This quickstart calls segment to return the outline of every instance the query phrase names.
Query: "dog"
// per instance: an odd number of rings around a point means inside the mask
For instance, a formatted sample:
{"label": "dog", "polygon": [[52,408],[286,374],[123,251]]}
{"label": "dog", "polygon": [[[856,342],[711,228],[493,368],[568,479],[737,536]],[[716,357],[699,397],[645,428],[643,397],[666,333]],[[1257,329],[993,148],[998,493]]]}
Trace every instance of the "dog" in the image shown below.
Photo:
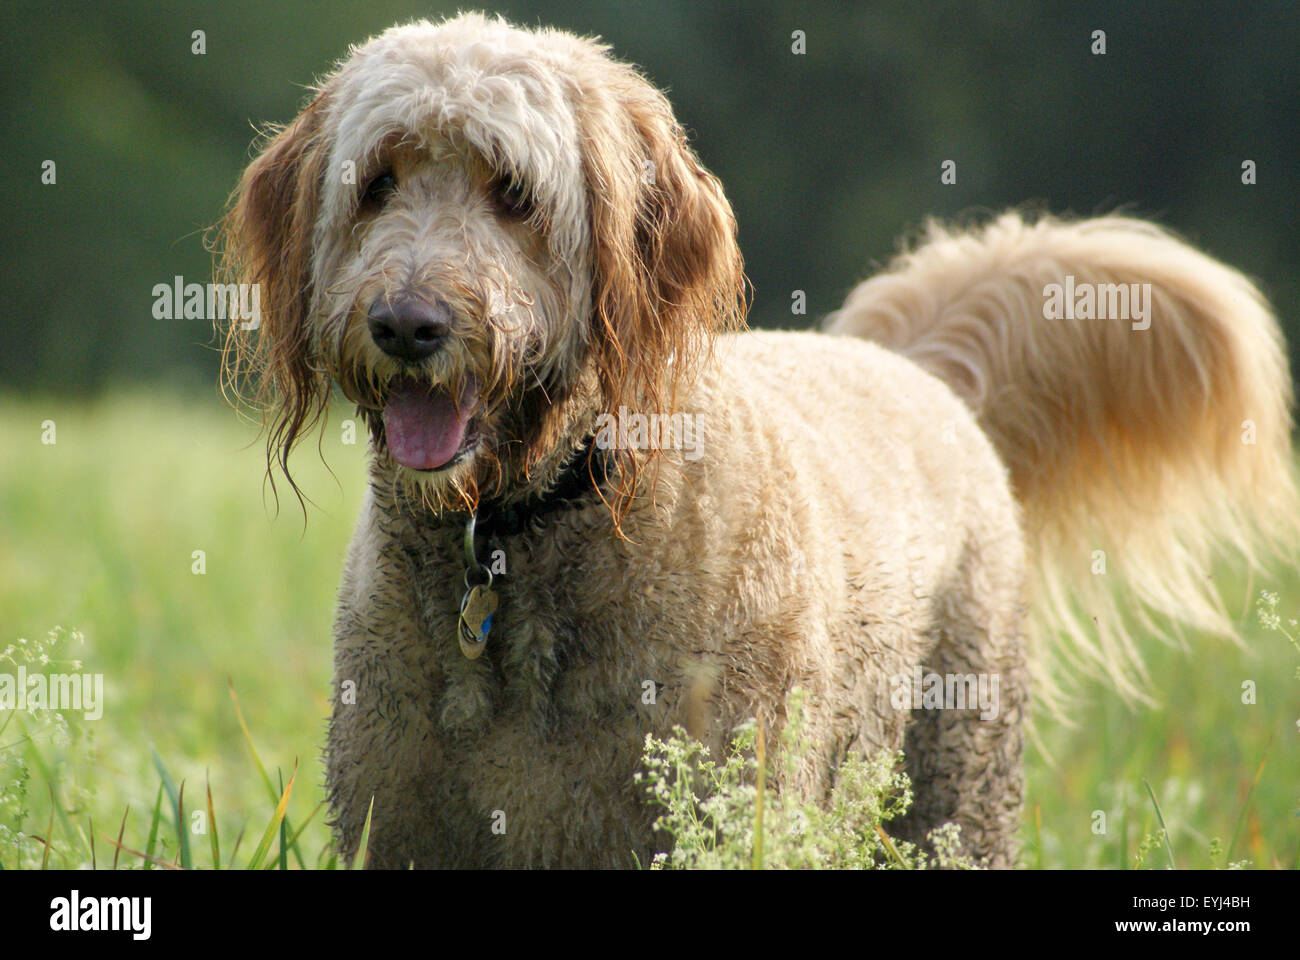
{"label": "dog", "polygon": [[[368,864],[377,867],[629,867],[667,847],[636,774],[646,738],[681,725],[718,755],[747,717],[780,731],[792,689],[804,690],[807,752],[774,788],[824,799],[844,758],[902,749],[916,799],[897,833],[920,844],[941,824],[958,824],[963,852],[988,867],[1014,866],[1022,795],[1021,755],[1031,688],[1047,703],[1069,697],[1069,677],[1099,672],[1132,697],[1145,695],[1132,625],[1169,630],[1165,619],[1231,634],[1208,571],[1223,548],[1255,562],[1294,532],[1297,501],[1290,456],[1291,384],[1279,325],[1252,283],[1153,224],[1117,215],[1075,222],[1010,213],[966,229],[934,224],[814,332],[743,332],[748,294],[733,214],[719,181],[701,165],[663,94],[598,41],[471,14],[395,27],[350,51],[291,124],[271,131],[239,183],[220,228],[227,276],[261,286],[261,327],[227,329],[224,374],[237,390],[252,385],[267,411],[268,472],[320,424],[336,384],[370,429],[369,485],[340,586],[335,632],[335,693],[326,754],[328,796],[341,853],[354,858],[369,817]],[[991,703],[932,702],[913,695],[931,677],[992,686]]]}

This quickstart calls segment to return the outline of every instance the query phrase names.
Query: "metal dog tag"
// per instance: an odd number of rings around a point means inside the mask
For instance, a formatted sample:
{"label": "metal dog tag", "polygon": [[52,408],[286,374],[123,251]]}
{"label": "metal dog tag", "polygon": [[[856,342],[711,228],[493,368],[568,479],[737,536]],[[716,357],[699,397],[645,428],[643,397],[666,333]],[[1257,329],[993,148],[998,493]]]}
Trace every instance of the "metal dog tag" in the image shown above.
{"label": "metal dog tag", "polygon": [[461,651],[469,660],[478,658],[485,647],[491,625],[492,618],[498,606],[498,594],[487,585],[478,585],[471,588],[462,598],[460,613],[459,638]]}

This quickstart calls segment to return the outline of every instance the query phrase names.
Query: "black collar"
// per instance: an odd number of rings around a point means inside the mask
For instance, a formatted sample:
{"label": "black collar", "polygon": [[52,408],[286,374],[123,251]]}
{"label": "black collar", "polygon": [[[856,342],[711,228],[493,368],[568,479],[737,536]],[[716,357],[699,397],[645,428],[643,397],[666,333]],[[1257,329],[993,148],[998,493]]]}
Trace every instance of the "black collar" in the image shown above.
{"label": "black collar", "polygon": [[604,487],[617,473],[615,459],[610,452],[596,446],[594,436],[574,453],[549,489],[542,495],[505,504],[495,501],[481,502],[474,515],[476,544],[499,540],[520,534],[533,527],[545,517],[558,511],[576,506],[592,492]]}

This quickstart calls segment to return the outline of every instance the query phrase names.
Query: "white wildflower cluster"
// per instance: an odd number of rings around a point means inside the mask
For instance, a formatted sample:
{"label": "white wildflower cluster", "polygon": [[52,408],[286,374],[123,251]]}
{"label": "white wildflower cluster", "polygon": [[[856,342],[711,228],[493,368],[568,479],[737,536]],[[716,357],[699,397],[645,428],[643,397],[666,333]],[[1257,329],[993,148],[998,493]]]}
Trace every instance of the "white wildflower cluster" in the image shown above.
{"label": "white wildflower cluster", "polygon": [[[786,725],[760,771],[757,753],[757,728],[753,720],[736,730],[728,756],[720,762],[710,758],[707,748],[689,737],[679,726],[666,741],[648,735],[643,759],[645,772],[637,775],[654,802],[665,808],[655,827],[673,839],[672,850],[654,856],[650,869],[969,868],[974,865],[963,855],[957,826],[950,824],[930,833],[933,856],[888,836],[883,825],[905,813],[912,800],[909,779],[901,770],[902,754],[885,752],[873,758],[850,758],[841,765],[830,798],[822,805],[777,786],[793,782],[801,759],[810,751],[803,734],[802,696],[792,696]],[[760,818],[759,783],[763,784]]]}
{"label": "white wildflower cluster", "polygon": [[[86,759],[93,759],[91,738],[81,733],[66,714],[39,705],[20,709],[0,710],[0,863],[7,867],[31,868],[40,866],[45,855],[44,843],[33,836],[27,827],[32,781],[30,767],[33,751],[39,751],[42,765],[52,770],[63,770],[73,759],[73,750]],[[44,638],[20,638],[0,649],[0,673],[15,673],[19,667],[42,670],[55,663],[77,671],[82,668],[82,660],[61,658],[66,646],[85,644],[81,632],[55,627]],[[62,784],[58,801],[66,808],[84,805],[88,798],[85,791],[76,785]],[[42,824],[36,832],[43,835],[47,827]]]}
{"label": "white wildflower cluster", "polygon": [[1261,626],[1268,630],[1275,631],[1282,631],[1281,617],[1277,614],[1278,594],[1267,591],[1261,591],[1259,600],[1257,604],[1257,613]]}
{"label": "white wildflower cluster", "polygon": [[[1257,610],[1259,622],[1264,629],[1282,633],[1295,649],[1300,654],[1300,639],[1296,638],[1300,630],[1300,623],[1294,618],[1289,618],[1284,626],[1281,616],[1277,612],[1279,598],[1277,594],[1261,590]],[[1295,678],[1300,681],[1300,665],[1296,665]],[[1300,730],[1300,720],[1297,720],[1297,729]]]}

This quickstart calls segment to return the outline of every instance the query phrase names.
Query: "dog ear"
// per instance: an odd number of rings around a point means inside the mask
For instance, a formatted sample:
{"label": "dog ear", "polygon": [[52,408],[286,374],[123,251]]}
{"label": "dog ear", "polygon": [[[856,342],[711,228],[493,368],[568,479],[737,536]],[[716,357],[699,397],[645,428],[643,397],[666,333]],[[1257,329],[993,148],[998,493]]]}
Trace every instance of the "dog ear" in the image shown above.
{"label": "dog ear", "polygon": [[297,489],[288,471],[288,456],[294,444],[320,421],[329,398],[329,380],[312,361],[308,321],[312,294],[311,267],[312,238],[327,155],[321,120],[324,97],[322,93],[289,125],[271,134],[259,156],[246,168],[219,228],[223,280],[257,285],[260,313],[256,329],[236,321],[227,327],[223,349],[223,391],[229,386],[237,398],[245,381],[255,379],[255,401],[267,415],[268,470],[277,461],[296,493]]}
{"label": "dog ear", "polygon": [[607,68],[584,96],[582,120],[585,171],[591,218],[594,310],[592,340],[602,406],[616,416],[621,405],[645,412],[672,413],[679,389],[708,348],[713,333],[744,325],[745,281],[734,215],[718,180],[701,165],[663,95],[630,67],[605,61]]}

